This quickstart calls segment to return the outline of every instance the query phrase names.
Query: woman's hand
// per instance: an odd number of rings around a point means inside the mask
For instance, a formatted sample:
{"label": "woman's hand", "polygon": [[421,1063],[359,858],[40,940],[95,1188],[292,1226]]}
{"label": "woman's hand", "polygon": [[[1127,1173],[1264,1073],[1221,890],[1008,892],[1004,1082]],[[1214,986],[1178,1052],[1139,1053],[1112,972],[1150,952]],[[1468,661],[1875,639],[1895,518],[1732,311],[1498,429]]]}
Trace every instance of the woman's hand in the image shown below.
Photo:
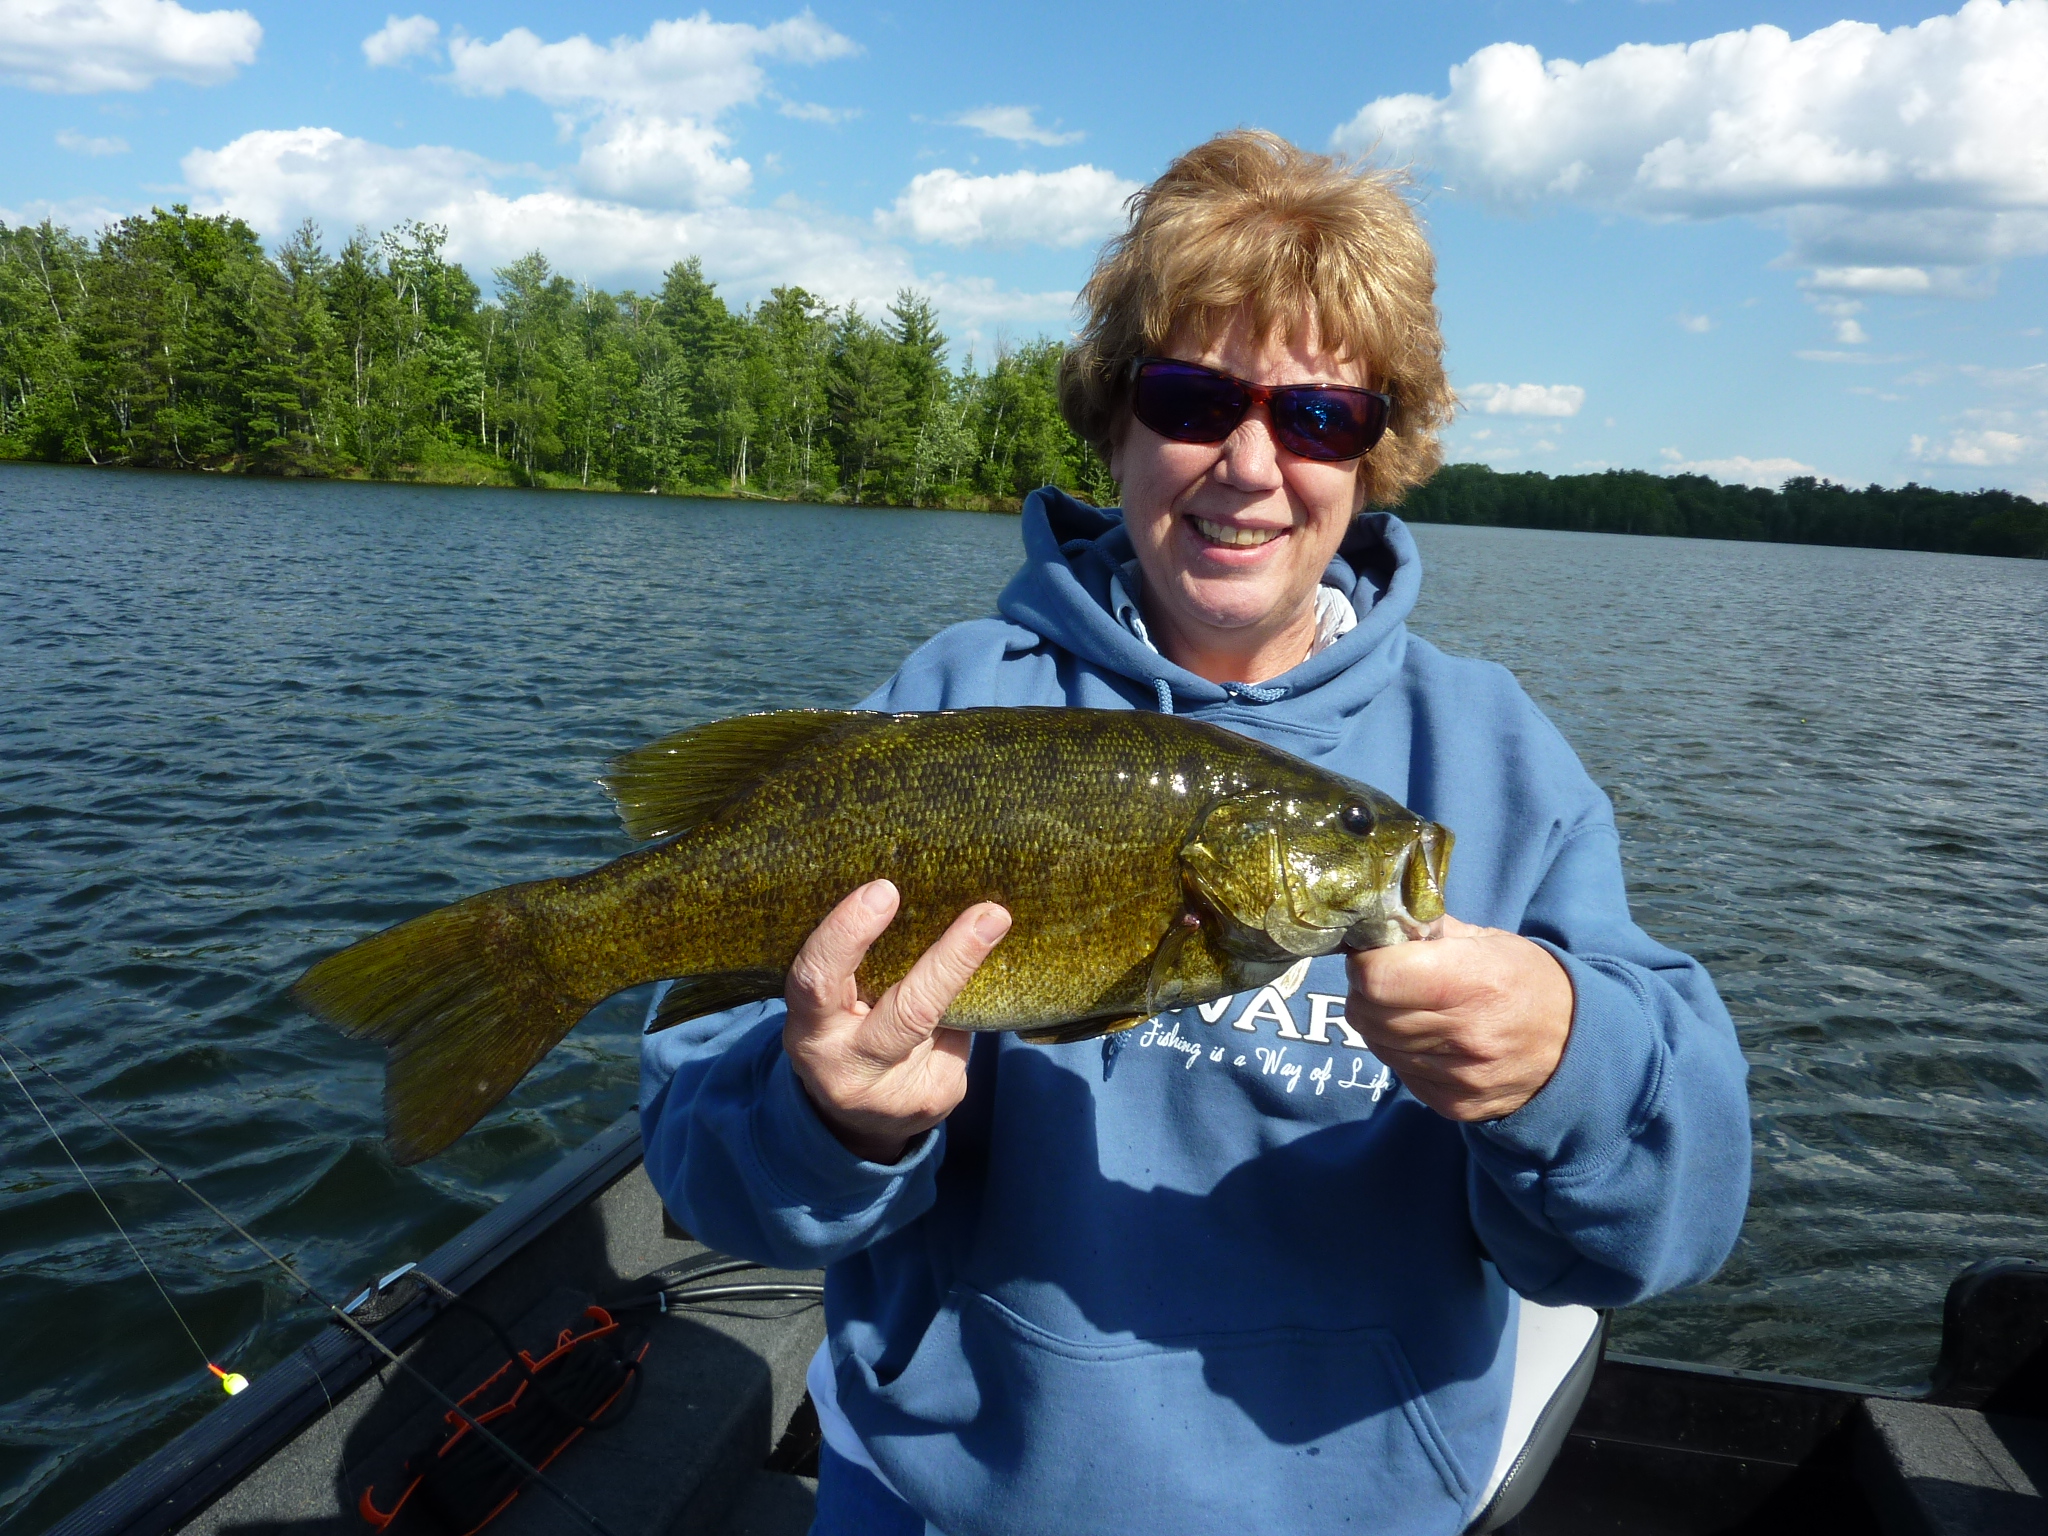
{"label": "woman's hand", "polygon": [[860,1000],[855,971],[871,946],[897,914],[900,897],[891,881],[876,880],[852,892],[813,930],[791,967],[786,985],[785,1053],[816,1110],[840,1142],[865,1161],[887,1164],[899,1160],[912,1139],[942,1122],[965,1095],[970,1034],[937,1027],[946,1010],[1012,924],[1002,906],[986,902],[967,909],[897,983],[871,1005]]}
{"label": "woman's hand", "polygon": [[1446,915],[1438,940],[1394,945],[1355,953],[1348,960],[1350,987],[1345,1016],[1379,1058],[1417,1098],[1451,1120],[1477,1121],[1501,1118],[1524,1106],[1551,1078],[1561,1060],[1571,1025],[1575,997],[1568,974],[1550,951],[1517,934],[1470,925]]}

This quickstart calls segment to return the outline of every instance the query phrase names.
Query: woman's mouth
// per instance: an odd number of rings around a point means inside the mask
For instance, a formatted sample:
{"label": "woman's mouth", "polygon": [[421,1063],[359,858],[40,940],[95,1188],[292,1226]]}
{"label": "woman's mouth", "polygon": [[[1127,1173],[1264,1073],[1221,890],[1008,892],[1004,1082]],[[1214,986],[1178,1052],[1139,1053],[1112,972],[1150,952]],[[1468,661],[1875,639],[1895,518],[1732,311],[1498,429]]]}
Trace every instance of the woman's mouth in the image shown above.
{"label": "woman's mouth", "polygon": [[1270,542],[1287,530],[1278,528],[1241,527],[1213,522],[1191,514],[1189,520],[1202,538],[1209,542],[1229,547],[1256,547]]}

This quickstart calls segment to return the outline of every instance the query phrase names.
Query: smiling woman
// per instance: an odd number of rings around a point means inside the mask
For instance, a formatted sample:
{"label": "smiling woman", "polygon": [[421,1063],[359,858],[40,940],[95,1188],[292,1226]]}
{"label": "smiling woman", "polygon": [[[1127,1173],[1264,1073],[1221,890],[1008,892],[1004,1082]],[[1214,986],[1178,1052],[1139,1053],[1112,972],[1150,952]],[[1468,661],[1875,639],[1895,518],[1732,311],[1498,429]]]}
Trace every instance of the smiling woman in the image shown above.
{"label": "smiling woman", "polygon": [[[1652,941],[1629,919],[1611,807],[1560,737],[1503,669],[1445,655],[1405,629],[1422,582],[1415,542],[1383,505],[1429,474],[1448,409],[1429,248],[1396,180],[1245,131],[1200,144],[1139,195],[1084,295],[1091,318],[1061,377],[1065,419],[1114,465],[1123,509],[1089,507],[1046,487],[1023,506],[1024,563],[990,619],[941,631],[864,706],[904,713],[1035,706],[1193,716],[1400,799],[1458,836],[1439,937],[1312,959],[1227,1007],[1163,1008],[1148,1028],[1041,1044],[940,1026],[986,960],[999,972],[1041,939],[1045,920],[987,884],[893,986],[875,987],[899,912],[920,919],[902,846],[878,851],[794,958],[782,998],[657,1029],[644,1046],[642,1116],[647,1171],[684,1226],[719,1249],[788,1266],[828,1265],[827,1340],[808,1376],[825,1439],[813,1536],[1331,1529],[1438,1536],[1508,1520],[1487,1470],[1521,1464],[1506,1414],[1529,1380],[1515,1354],[1524,1301],[1554,1308],[1582,1349],[1594,1313],[1704,1278],[1722,1262],[1740,1224],[1749,1158],[1743,1068],[1730,1022],[1702,968]],[[1226,920],[1193,881],[1168,922],[1104,908],[1086,921],[1155,957]],[[1131,850],[1135,801],[1109,790],[1098,845]],[[1295,867],[1271,817],[1252,831],[1266,882]],[[954,784],[928,791],[967,826],[976,812]],[[1034,833],[1029,859],[1058,868],[1050,837]]]}
{"label": "smiling woman", "polygon": [[[1138,600],[1150,637],[1163,653],[1209,681],[1265,682],[1307,658],[1318,638],[1316,593],[1353,517],[1369,503],[1392,503],[1437,467],[1437,435],[1453,409],[1433,303],[1434,259],[1395,178],[1306,153],[1269,133],[1225,134],[1189,153],[1135,200],[1131,227],[1107,246],[1084,293],[1091,319],[1062,366],[1062,403],[1071,423],[1112,464],[1143,582]],[[1175,424],[1145,405],[1146,388],[1201,389],[1199,375],[1152,383],[1153,369],[1133,366],[1156,353],[1233,377],[1232,410]],[[1256,387],[1338,386],[1282,412]]]}

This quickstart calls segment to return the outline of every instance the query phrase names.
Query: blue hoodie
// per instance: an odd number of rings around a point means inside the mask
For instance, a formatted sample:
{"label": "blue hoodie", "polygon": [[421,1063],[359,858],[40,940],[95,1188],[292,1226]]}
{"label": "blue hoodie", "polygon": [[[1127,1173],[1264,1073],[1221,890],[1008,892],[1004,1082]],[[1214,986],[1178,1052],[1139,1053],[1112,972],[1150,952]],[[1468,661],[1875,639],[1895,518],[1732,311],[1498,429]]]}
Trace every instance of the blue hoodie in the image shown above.
{"label": "blue hoodie", "polygon": [[1025,565],[1000,597],[1000,618],[954,626],[921,647],[866,705],[891,711],[1034,704],[1174,710],[1227,726],[1374,785],[1457,833],[1446,903],[1463,920],[1524,933],[1559,956],[1576,990],[1571,1036],[1555,1077],[1514,1115],[1474,1126],[1442,1119],[1401,1087],[1345,1025],[1342,957],[1316,959],[1303,978],[1141,1024],[1107,1073],[1100,1043],[1036,1048],[1004,1033],[976,1036],[964,1103],[893,1166],[869,1164],[843,1149],[809,1105],[782,1052],[780,1003],[700,1019],[646,1040],[642,1099],[647,1171],[680,1220],[709,1245],[786,1267],[826,1266],[829,1345],[840,1406],[892,1486],[947,1536],[1102,1531],[1455,1533],[1472,1515],[1499,1448],[1512,1372],[1514,1291],[1540,1302],[1616,1307],[1710,1276],[1732,1247],[1746,1202],[1750,1148],[1743,1064],[1728,1016],[1700,965],[1650,939],[1630,920],[1610,802],[1505,669],[1443,653],[1405,629],[1422,577],[1412,536],[1389,514],[1359,518],[1324,578],[1352,599],[1358,627],[1261,689],[1208,682],[1157,655],[1108,612],[1110,577],[1134,555],[1120,518],[1046,489],[1024,507]]}

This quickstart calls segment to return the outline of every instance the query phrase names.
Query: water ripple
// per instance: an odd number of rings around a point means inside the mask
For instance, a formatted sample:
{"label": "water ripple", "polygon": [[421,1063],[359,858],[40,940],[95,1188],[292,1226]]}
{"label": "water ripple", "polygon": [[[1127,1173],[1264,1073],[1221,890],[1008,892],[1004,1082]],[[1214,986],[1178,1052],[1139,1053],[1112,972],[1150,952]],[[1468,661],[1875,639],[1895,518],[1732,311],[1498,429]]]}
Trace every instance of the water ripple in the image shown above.
{"label": "water ripple", "polygon": [[[543,1064],[478,1131],[427,1169],[397,1169],[382,1152],[378,1053],[315,1025],[291,1006],[284,988],[314,955],[482,886],[588,868],[628,847],[595,780],[611,754],[696,720],[746,709],[853,703],[935,628],[984,613],[1018,560],[1011,518],[256,483],[0,468],[0,636],[9,659],[0,732],[0,1025],[334,1293],[433,1246],[627,1108],[634,1089],[634,999],[614,1000]],[[0,1337],[0,1513],[42,1525],[218,1400],[155,1292],[10,1085],[1,1095],[0,1299],[14,1325]],[[59,1121],[213,1354],[254,1375],[317,1324],[272,1273],[73,1110]]]}
{"label": "water ripple", "polygon": [[[1018,559],[1014,519],[570,495],[263,483],[0,467],[0,921],[0,1024],[334,1292],[430,1248],[618,1114],[633,1097],[635,999],[603,1007],[472,1134],[425,1168],[398,1169],[381,1150],[378,1053],[306,1020],[284,989],[313,956],[479,887],[585,868],[626,848],[594,779],[612,753],[693,721],[747,709],[851,703],[943,623],[986,613]],[[1638,915],[1653,932],[1706,958],[1734,1008],[1753,1067],[1757,1190],[1742,1248],[1712,1284],[1625,1315],[1618,1341],[1644,1351],[1898,1383],[1925,1372],[1947,1276],[1984,1253],[2048,1249],[2048,817],[2037,784],[2048,736],[2048,565],[1968,558],[1421,527],[1430,578],[1416,627],[1445,646],[1512,664],[1616,799]],[[148,1283],[11,1087],[0,1093],[0,1308],[0,1513],[42,1525],[218,1401]],[[258,1372],[317,1324],[274,1274],[72,1110],[60,1122],[213,1354]]]}
{"label": "water ripple", "polygon": [[1756,1191],[1739,1252],[1713,1283],[1622,1315],[1616,1342],[1634,1351],[1901,1385],[1925,1378],[1947,1279],[1977,1257],[2048,1252],[2048,806],[2039,791],[2048,735],[2048,574],[2041,563],[1868,551],[1430,527],[1416,530],[1431,572],[1416,626],[1449,647],[1512,664],[1615,799],[1637,917],[1654,933],[1708,961],[1735,1015],[1752,1067]]}

